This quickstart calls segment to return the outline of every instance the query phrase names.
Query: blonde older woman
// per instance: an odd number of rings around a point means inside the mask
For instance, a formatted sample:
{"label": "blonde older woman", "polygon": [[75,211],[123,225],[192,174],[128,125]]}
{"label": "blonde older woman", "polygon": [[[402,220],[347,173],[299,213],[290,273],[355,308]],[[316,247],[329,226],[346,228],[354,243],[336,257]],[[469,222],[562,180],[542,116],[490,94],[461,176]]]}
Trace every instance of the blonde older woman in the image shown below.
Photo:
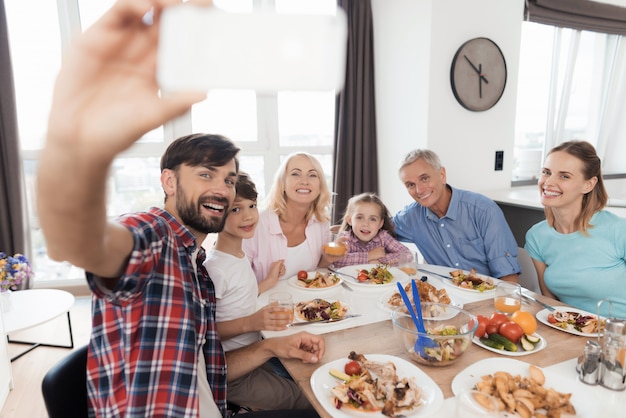
{"label": "blonde older woman", "polygon": [[331,201],[331,193],[325,181],[323,169],[320,163],[313,155],[303,152],[298,152],[288,156],[279,167],[259,217],[259,222],[253,238],[244,240],[243,247],[251,263],[259,284],[260,293],[274,286],[279,280],[295,276],[299,270],[311,271],[319,267],[324,267],[340,258],[327,255],[322,251],[323,244],[330,240],[330,229],[329,212]]}

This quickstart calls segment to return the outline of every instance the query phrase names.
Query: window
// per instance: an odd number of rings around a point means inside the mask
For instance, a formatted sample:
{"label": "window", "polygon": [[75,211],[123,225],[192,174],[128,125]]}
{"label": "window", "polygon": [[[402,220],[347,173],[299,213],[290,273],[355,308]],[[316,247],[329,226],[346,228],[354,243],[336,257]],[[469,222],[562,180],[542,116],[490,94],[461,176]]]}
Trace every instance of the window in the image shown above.
{"label": "window", "polygon": [[624,51],[625,47],[620,36],[561,28],[524,21],[522,32],[514,156],[513,182],[536,181],[545,153],[559,143],[573,139],[587,140],[594,145],[603,161],[603,173],[626,173],[626,164],[611,157],[617,150],[626,147],[626,133],[623,124],[620,128],[618,113],[622,112],[626,98],[626,79]]}
{"label": "window", "polygon": [[[329,185],[332,168],[335,92],[300,92],[292,91],[260,96],[253,91],[210,91],[206,101],[193,106],[189,118],[159,128],[148,133],[129,150],[114,161],[108,185],[108,215],[114,217],[122,213],[141,210],[162,205],[163,195],[160,185],[159,161],[164,149],[172,139],[193,132],[215,132],[230,137],[243,149],[240,155],[241,168],[249,173],[255,181],[261,198],[264,196],[282,159],[290,153],[303,150],[312,153],[322,162]],[[45,0],[5,0],[9,30],[16,88],[18,120],[22,145],[32,248],[31,256],[36,273],[35,281],[50,280],[46,285],[63,284],[56,282],[67,278],[83,280],[82,272],[66,263],[56,263],[47,258],[45,241],[39,227],[35,201],[35,179],[39,152],[44,142],[54,78],[60,67],[62,46],[66,46],[71,35],[92,25],[116,0],[68,0],[57,2]],[[235,12],[250,11],[254,7],[270,7],[281,13],[334,13],[337,3],[333,0],[268,1],[264,0],[217,0],[215,5]]]}

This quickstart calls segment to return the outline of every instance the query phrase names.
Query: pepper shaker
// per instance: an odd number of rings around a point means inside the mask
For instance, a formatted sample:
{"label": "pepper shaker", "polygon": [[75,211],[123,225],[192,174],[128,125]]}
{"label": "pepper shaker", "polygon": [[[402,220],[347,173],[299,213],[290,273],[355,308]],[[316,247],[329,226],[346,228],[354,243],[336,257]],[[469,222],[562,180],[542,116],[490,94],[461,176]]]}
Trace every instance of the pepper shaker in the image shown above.
{"label": "pepper shaker", "polygon": [[601,349],[600,344],[596,341],[588,340],[585,346],[583,355],[579,357],[577,366],[576,368],[578,372],[580,380],[584,383],[591,385],[595,385],[598,383],[601,358]]}
{"label": "pepper shaker", "polygon": [[602,349],[602,358],[599,379],[600,384],[605,387],[614,390],[622,390],[626,389],[626,369],[624,364],[626,355],[626,320],[622,320],[614,318],[607,318],[604,331]]}

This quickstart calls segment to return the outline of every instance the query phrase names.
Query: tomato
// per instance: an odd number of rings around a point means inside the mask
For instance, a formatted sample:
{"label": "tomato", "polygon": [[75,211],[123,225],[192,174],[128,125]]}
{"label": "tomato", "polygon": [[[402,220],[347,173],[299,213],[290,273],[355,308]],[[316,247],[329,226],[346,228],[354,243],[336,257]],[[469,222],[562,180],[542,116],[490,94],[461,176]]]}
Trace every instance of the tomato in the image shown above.
{"label": "tomato", "polygon": [[357,276],[357,280],[360,282],[364,282],[369,280],[369,277],[367,273],[362,270]]}
{"label": "tomato", "polygon": [[553,314],[549,314],[547,320],[548,318],[548,323],[549,321],[552,325],[553,324],[557,323],[557,321],[554,317]]}
{"label": "tomato", "polygon": [[501,325],[499,329],[498,333],[503,336],[515,343],[519,342],[520,339],[524,333],[523,329],[516,323],[512,321],[508,321]]}
{"label": "tomato", "polygon": [[304,280],[308,279],[308,272],[303,270],[302,270],[297,273],[297,278],[300,280]]}
{"label": "tomato", "polygon": [[488,324],[488,318],[484,316],[478,314],[477,319],[478,325],[475,333],[476,337],[480,338],[484,336],[486,332],[486,328]]}
{"label": "tomato", "polygon": [[498,333],[498,329],[499,329],[498,325],[488,323],[485,330],[488,335]]}
{"label": "tomato", "polygon": [[498,326],[498,328],[504,323],[509,321],[509,318],[505,314],[497,312],[494,312],[489,318],[489,324],[494,324]]}
{"label": "tomato", "polygon": [[523,330],[525,334],[532,334],[536,331],[537,327],[537,323],[535,317],[530,313],[526,311],[519,310],[514,312],[511,317],[511,321],[517,323]]}
{"label": "tomato", "polygon": [[354,360],[349,362],[344,366],[344,370],[346,374],[351,376],[354,375],[360,375],[361,373],[361,369],[360,365],[356,360],[355,362]]}

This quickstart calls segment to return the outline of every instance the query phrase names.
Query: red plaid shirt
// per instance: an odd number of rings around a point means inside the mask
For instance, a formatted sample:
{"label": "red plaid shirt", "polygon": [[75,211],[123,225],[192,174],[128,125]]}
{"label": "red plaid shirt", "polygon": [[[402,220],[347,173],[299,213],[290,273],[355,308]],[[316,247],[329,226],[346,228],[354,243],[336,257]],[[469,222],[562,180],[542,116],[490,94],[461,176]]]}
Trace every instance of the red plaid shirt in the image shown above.
{"label": "red plaid shirt", "polygon": [[158,208],[152,208],[150,212],[131,215],[121,219],[121,223],[131,231],[134,237],[134,247],[124,274],[112,293],[99,286],[99,278],[87,272],[87,279],[93,293],[92,311],[93,315],[92,334],[89,350],[87,381],[91,416],[115,417],[120,416],[139,417],[197,417],[199,412],[197,377],[198,354],[204,349],[209,384],[215,401],[224,416],[226,409],[226,361],[216,329],[215,316],[216,299],[213,284],[202,264],[205,250],[199,249],[198,261],[202,277],[196,277],[196,269],[192,262],[192,255],[197,246],[194,236],[170,214]]}

